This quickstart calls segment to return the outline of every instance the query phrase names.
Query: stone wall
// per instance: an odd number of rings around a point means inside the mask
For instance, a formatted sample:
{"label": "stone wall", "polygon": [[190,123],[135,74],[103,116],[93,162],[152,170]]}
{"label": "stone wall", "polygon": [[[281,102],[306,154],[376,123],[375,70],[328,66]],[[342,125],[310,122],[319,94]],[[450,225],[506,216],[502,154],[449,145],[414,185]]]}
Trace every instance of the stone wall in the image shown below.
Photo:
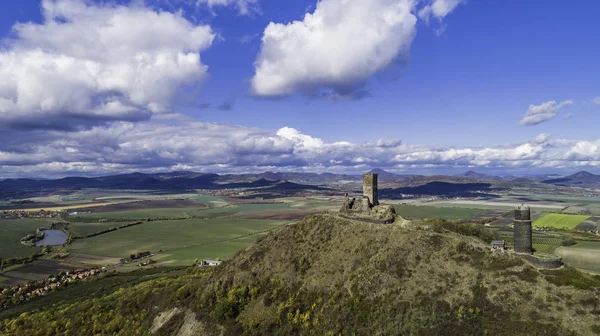
{"label": "stone wall", "polygon": [[563,265],[561,257],[550,258],[540,257],[535,255],[525,254],[517,254],[530,262],[534,266],[538,268],[550,269],[554,269],[559,268]]}

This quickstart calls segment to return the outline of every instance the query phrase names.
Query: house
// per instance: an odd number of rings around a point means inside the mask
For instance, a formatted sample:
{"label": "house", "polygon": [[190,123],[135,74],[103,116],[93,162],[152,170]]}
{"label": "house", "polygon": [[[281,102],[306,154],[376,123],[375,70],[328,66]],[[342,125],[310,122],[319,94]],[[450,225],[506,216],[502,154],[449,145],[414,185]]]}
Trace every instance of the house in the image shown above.
{"label": "house", "polygon": [[222,262],[223,261],[213,260],[203,260],[202,263],[202,265],[209,266],[217,266],[221,264]]}

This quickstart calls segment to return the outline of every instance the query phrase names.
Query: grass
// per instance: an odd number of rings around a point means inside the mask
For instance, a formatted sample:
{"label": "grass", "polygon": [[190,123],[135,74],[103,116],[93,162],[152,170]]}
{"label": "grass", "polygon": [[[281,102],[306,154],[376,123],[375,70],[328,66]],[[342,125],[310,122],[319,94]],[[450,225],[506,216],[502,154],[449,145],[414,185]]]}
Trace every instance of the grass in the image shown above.
{"label": "grass", "polygon": [[394,205],[397,214],[404,217],[417,219],[432,218],[457,219],[468,219],[485,214],[487,210],[470,208],[454,207],[419,206],[403,204]]}
{"label": "grass", "polygon": [[534,222],[533,225],[537,227],[549,227],[563,229],[573,229],[582,222],[591,217],[587,215],[578,215],[556,214],[552,213],[544,216]]}
{"label": "grass", "polygon": [[213,219],[186,219],[183,220],[154,221],[108,233],[90,238],[76,241],[69,247],[69,251],[108,257],[125,257],[132,253],[147,250],[153,252],[162,250],[171,256],[165,259],[178,263],[187,263],[195,258],[210,257],[229,257],[238,250],[250,245],[255,238],[237,241],[226,241],[230,239],[252,234],[287,223],[283,221],[257,220]]}
{"label": "grass", "polygon": [[103,223],[93,222],[72,222],[68,225],[68,229],[74,236],[79,237],[84,237],[91,234],[114,227],[118,227],[124,224],[132,223],[134,221],[128,221],[124,222],[107,222]]}
{"label": "grass", "polygon": [[35,233],[36,229],[42,227],[49,227],[49,223],[45,220],[29,219],[16,219],[14,220],[0,220],[0,257],[6,259],[18,257],[26,257],[39,252],[39,249],[27,247],[20,243],[20,239],[30,233]]}
{"label": "grass", "polygon": [[167,251],[163,258],[159,256],[158,261],[164,261],[178,265],[191,265],[195,259],[215,259],[219,258],[224,259],[229,259],[238,251],[246,248],[256,242],[259,237],[265,234],[256,234],[258,235],[246,236],[241,238],[223,242],[218,242],[213,244],[209,244],[201,246],[196,246],[175,250],[171,250]]}
{"label": "grass", "polygon": [[97,212],[89,214],[83,214],[75,216],[71,216],[69,219],[73,218],[75,221],[79,218],[88,219],[100,219],[104,218],[109,219],[119,219],[128,220],[145,219],[149,218],[153,219],[158,218],[180,218],[189,217],[189,212],[197,209],[195,208],[162,208],[158,209],[145,209],[124,211],[104,212]]}
{"label": "grass", "polygon": [[573,248],[586,249],[599,250],[600,252],[600,242],[596,241],[578,241],[578,243],[574,246],[571,247]]}
{"label": "grass", "polygon": [[[99,212],[88,214],[84,214],[68,218],[74,222],[95,219],[101,220],[103,218],[114,220],[113,219],[130,221],[141,220],[149,218],[154,219],[173,219],[193,217],[215,217],[215,215],[224,214],[229,215],[233,213],[239,216],[247,214],[260,213],[269,210],[282,210],[289,209],[288,205],[283,203],[276,203],[272,204],[241,204],[225,206],[213,208],[176,208],[154,209],[145,209],[124,211],[106,212]],[[289,210],[293,211],[298,209],[291,209]]]}
{"label": "grass", "polygon": [[[66,204],[61,206],[48,207],[28,208],[19,209],[17,210],[24,211],[38,211],[42,209],[48,211],[61,211],[69,209],[82,209],[92,207],[101,206],[105,206],[109,205],[116,204],[115,202],[111,202],[109,203],[90,203],[75,205],[70,205]],[[11,209],[12,212],[16,209]]]}
{"label": "grass", "polygon": [[558,286],[573,286],[579,289],[588,290],[595,288],[600,287],[600,277],[584,273],[570,267],[566,267],[558,270],[544,271],[543,273],[548,281]]}

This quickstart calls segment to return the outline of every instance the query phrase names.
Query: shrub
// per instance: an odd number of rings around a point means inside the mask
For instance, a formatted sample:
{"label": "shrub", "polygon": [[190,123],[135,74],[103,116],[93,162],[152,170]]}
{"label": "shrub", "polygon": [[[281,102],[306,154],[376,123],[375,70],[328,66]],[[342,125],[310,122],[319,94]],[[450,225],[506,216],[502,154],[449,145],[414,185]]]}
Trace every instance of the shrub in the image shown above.
{"label": "shrub", "polygon": [[569,239],[561,241],[561,246],[571,246],[577,244],[577,241],[573,239]]}

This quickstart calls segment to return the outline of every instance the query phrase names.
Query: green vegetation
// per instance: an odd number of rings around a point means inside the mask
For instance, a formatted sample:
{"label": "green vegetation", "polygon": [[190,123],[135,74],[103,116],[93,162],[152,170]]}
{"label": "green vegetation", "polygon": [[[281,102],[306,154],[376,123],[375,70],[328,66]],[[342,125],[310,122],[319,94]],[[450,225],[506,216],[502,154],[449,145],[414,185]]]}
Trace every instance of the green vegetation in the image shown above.
{"label": "green vegetation", "polygon": [[546,227],[562,229],[573,229],[582,222],[589,218],[591,216],[584,215],[558,214],[552,213],[548,214],[533,222],[533,225],[537,227]]}
{"label": "green vegetation", "polygon": [[[189,264],[189,255],[185,253],[172,253],[175,251],[194,248],[195,258],[204,257],[204,253],[211,254],[214,250],[214,243],[220,242],[225,246],[229,245],[231,239],[250,235],[282,225],[287,222],[281,221],[257,220],[239,220],[224,218],[222,219],[193,219],[145,222],[138,225],[73,242],[69,247],[70,251],[101,256],[119,258],[141,250],[147,250],[155,253],[161,250],[170,255],[166,260],[174,260],[176,264]],[[220,247],[227,255],[219,256],[225,258],[230,256],[238,250]],[[175,260],[176,255],[186,255],[185,260]],[[247,246],[254,241],[245,239],[243,247]],[[237,248],[243,245],[236,241],[233,245]],[[200,248],[209,243],[205,249]]]}
{"label": "green vegetation", "polygon": [[454,207],[444,207],[424,206],[420,206],[404,204],[393,205],[397,214],[403,217],[416,219],[433,218],[456,219],[470,219],[484,214],[488,211],[481,209]]}
{"label": "green vegetation", "polygon": [[407,230],[395,225],[379,225],[342,220],[332,215],[308,216],[300,223],[279,229],[217,268],[190,268],[186,270],[166,270],[158,268],[133,274],[116,275],[82,283],[18,306],[0,313],[0,330],[7,334],[52,334],[69,335],[90,334],[151,335],[174,335],[181,329],[191,334],[214,335],[457,335],[585,335],[594,330],[598,317],[598,300],[587,290],[598,286],[593,278],[569,269],[541,273],[514,256],[493,253],[482,247],[483,243],[475,237],[433,232],[429,229]]}
{"label": "green vegetation", "polygon": [[101,219],[116,220],[121,221],[140,220],[149,218],[152,219],[166,219],[189,218],[188,212],[197,209],[195,208],[168,208],[164,209],[145,209],[124,211],[104,212],[95,212],[88,214],[82,214],[74,216],[69,216],[68,221],[85,221],[91,219],[97,221]]}
{"label": "green vegetation", "polygon": [[78,237],[85,237],[91,234],[106,230],[113,227],[118,227],[124,224],[127,224],[131,222],[98,222],[97,220],[94,222],[71,222],[68,226],[68,230],[73,236]]}
{"label": "green vegetation", "polygon": [[49,228],[49,224],[46,220],[24,219],[16,219],[14,220],[0,220],[0,256],[5,259],[21,257],[27,257],[40,251],[40,248],[34,248],[23,245],[20,241],[22,238],[30,234],[35,234],[37,229],[41,227],[48,226]]}
{"label": "green vegetation", "polygon": [[591,290],[595,288],[600,288],[600,277],[584,273],[579,271],[574,268],[570,267],[566,267],[558,270],[548,270],[543,272],[549,282],[554,284],[558,286],[571,286],[575,287],[579,289],[587,290]]}

